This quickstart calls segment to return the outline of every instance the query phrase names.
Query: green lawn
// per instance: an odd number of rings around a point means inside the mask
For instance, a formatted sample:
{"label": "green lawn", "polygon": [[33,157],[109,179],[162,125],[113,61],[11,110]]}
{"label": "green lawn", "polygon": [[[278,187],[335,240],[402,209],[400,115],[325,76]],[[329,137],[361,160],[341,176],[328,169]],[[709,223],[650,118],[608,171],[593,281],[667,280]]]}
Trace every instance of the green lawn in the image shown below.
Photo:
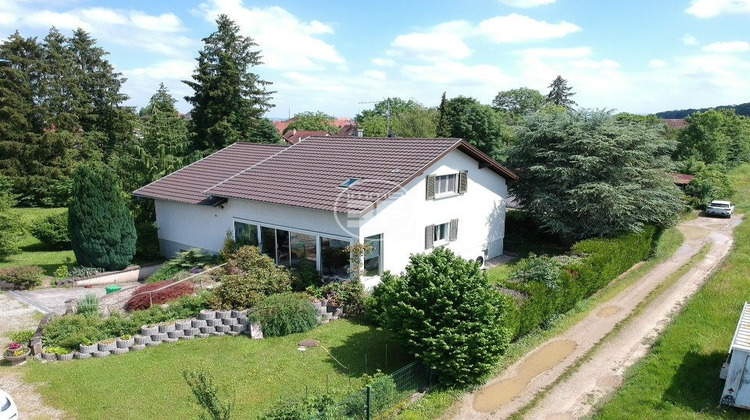
{"label": "green lawn", "polygon": [[[37,265],[42,267],[47,275],[51,276],[58,267],[64,264],[73,265],[75,262],[75,257],[72,250],[56,251],[51,251],[44,248],[40,242],[29,233],[27,228],[26,235],[19,244],[22,253],[10,256],[6,261],[0,261],[0,268],[7,267],[13,267],[31,265]],[[18,215],[25,223],[28,227],[36,221],[40,220],[50,215],[59,213],[65,210],[62,208],[14,208],[12,211]]]}
{"label": "green lawn", "polygon": [[[236,398],[236,418],[253,418],[277,402],[326,392],[343,391],[360,385],[359,377],[366,372],[373,375],[377,368],[390,373],[411,361],[401,350],[397,342],[381,329],[345,320],[339,320],[305,333],[254,341],[246,337],[214,337],[166,344],[121,356],[45,364],[34,362],[21,369],[27,382],[37,383],[46,403],[61,409],[80,420],[114,418],[138,419],[179,418],[196,418],[200,410],[191,403],[191,393],[182,376],[184,370],[204,370],[212,375],[223,396]],[[307,338],[317,338],[330,354],[322,348],[311,348],[304,352],[298,351],[296,343]],[[341,367],[334,358],[348,368]]]}
{"label": "green lawn", "polygon": [[[607,404],[602,407],[595,418],[600,419],[642,418],[677,419],[710,419],[747,418],[747,411],[738,409],[717,407],[724,382],[718,378],[719,370],[724,360],[744,302],[750,299],[750,225],[746,220],[736,229],[734,247],[723,264],[707,283],[691,300],[683,311],[667,329],[648,356],[629,371],[624,385]],[[738,212],[748,214],[750,210],[750,165],[746,165],[731,172],[733,184],[738,192],[734,198]]]}

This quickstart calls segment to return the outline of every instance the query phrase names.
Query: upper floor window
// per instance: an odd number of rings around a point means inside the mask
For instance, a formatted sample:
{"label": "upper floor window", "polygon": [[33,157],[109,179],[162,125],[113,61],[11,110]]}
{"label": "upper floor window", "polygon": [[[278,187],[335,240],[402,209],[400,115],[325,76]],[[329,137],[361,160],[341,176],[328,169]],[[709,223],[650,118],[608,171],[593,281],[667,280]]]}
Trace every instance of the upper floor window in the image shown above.
{"label": "upper floor window", "polygon": [[426,182],[426,199],[431,199],[467,193],[466,192],[468,183],[468,171],[462,171],[444,175],[428,175]]}

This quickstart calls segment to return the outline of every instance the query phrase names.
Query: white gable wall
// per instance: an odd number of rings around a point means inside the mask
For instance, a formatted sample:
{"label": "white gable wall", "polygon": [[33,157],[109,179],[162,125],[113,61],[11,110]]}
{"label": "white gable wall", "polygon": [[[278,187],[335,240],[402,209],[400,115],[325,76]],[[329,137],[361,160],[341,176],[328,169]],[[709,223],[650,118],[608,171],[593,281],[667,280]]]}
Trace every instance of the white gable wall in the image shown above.
{"label": "white gable wall", "polygon": [[[477,161],[460,151],[454,150],[425,171],[406,186],[396,197],[386,201],[362,218],[359,241],[363,241],[365,237],[378,234],[383,234],[383,269],[398,273],[408,265],[409,254],[428,252],[425,248],[425,226],[450,222],[453,218],[459,220],[457,239],[444,245],[464,258],[473,260],[482,255],[491,258],[502,254],[507,190],[505,179],[488,168],[479,169]],[[426,179],[428,175],[445,175],[463,171],[468,171],[468,185],[466,194],[426,200]]]}

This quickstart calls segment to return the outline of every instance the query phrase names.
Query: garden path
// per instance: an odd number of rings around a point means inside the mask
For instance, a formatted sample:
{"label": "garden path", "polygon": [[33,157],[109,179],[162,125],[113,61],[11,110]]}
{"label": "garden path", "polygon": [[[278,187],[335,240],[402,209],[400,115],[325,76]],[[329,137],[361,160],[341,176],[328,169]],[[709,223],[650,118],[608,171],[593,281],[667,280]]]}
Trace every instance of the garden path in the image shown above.
{"label": "garden path", "polygon": [[[732,232],[741,221],[740,215],[729,219],[712,219],[703,217],[679,224],[678,228],[685,236],[685,242],[672,257],[656,266],[640,280],[594,310],[579,323],[530,352],[478,391],[466,395],[447,416],[458,419],[505,419],[534,402],[540,394],[545,393],[524,418],[553,420],[576,419],[588,415],[597,402],[621,385],[625,370],[648,353],[650,345],[670,321],[672,316],[703,284],[728,253],[733,243]],[[700,252],[704,245],[710,245],[708,254],[691,269],[659,293],[658,298],[650,300],[631,317],[636,308],[655,290]],[[571,375],[562,381],[557,380],[570,369]],[[614,331],[616,326],[627,319],[627,323],[621,329]],[[602,346],[594,347],[607,337]]]}
{"label": "garden path", "polygon": [[[23,366],[13,367],[0,363],[0,388],[9,393],[14,399],[23,418],[28,419],[68,419],[72,418],[61,411],[45,405],[35,387],[24,382],[19,371]],[[0,328],[0,346],[4,347],[10,340],[7,334],[12,331],[36,329],[40,316],[34,308],[12,297],[6,293],[0,293]]]}

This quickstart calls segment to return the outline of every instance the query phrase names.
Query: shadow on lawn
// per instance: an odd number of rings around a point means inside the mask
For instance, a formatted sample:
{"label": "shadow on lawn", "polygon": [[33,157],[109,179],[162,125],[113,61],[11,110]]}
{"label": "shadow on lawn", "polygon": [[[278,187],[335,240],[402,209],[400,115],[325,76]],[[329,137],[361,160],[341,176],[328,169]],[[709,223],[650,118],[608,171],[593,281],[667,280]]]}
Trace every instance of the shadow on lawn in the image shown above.
{"label": "shadow on lawn", "polygon": [[[700,354],[692,351],[688,351],[672,379],[672,383],[663,395],[663,401],[679,406],[687,407],[697,413],[723,412],[727,414],[740,414],[739,410],[733,413],[736,409],[718,408],[719,402],[724,385],[724,380],[719,379],[719,372],[723,363],[726,359],[726,353],[716,352],[709,354]],[[747,414],[743,409],[742,413]]]}
{"label": "shadow on lawn", "polygon": [[400,342],[389,333],[380,327],[376,327],[361,320],[352,320],[352,322],[369,327],[366,331],[354,334],[348,337],[342,345],[328,349],[333,357],[346,367],[346,370],[334,360],[328,359],[330,363],[340,372],[351,377],[360,377],[364,372],[372,376],[378,369],[386,373],[392,372],[413,361],[413,357],[407,354]]}

